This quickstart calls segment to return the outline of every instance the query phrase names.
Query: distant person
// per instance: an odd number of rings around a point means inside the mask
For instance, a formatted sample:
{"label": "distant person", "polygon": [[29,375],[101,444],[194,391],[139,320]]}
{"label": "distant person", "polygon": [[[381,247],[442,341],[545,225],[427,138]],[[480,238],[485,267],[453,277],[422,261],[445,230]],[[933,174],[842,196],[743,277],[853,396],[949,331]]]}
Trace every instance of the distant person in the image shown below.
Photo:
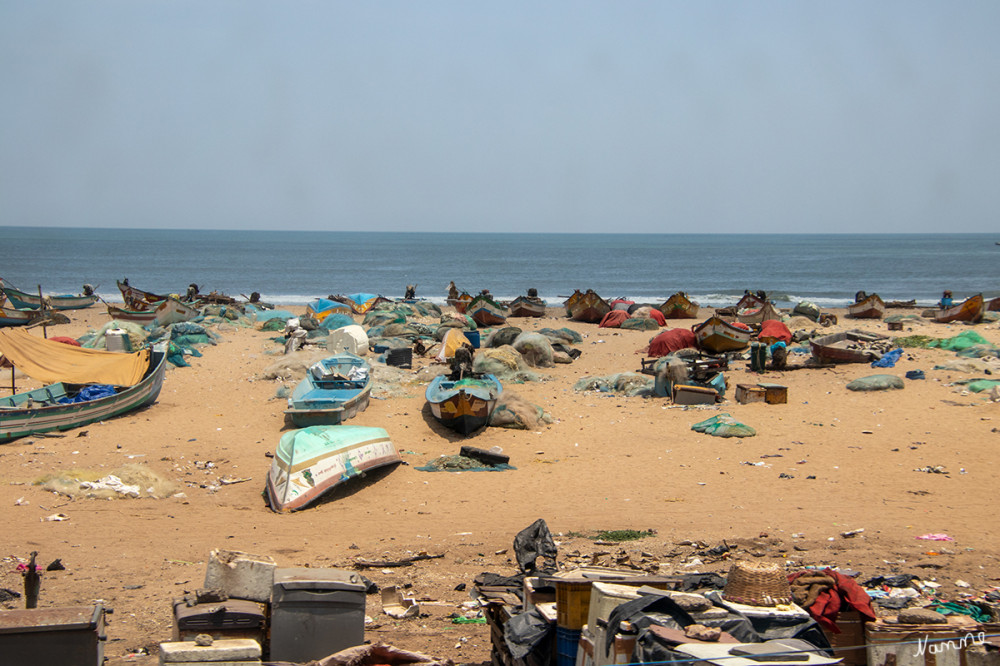
{"label": "distant person", "polygon": [[416,298],[416,290],[417,284],[408,284],[405,291],[404,298],[408,300],[412,300]]}
{"label": "distant person", "polygon": [[859,290],[855,295],[855,303],[860,303],[868,297],[865,291]]}
{"label": "distant person", "polygon": [[943,309],[949,308],[953,306],[953,301],[952,292],[949,290],[945,290],[939,303],[939,307]]}
{"label": "distant person", "polygon": [[448,300],[453,301],[459,299],[459,292],[453,280],[448,284]]}

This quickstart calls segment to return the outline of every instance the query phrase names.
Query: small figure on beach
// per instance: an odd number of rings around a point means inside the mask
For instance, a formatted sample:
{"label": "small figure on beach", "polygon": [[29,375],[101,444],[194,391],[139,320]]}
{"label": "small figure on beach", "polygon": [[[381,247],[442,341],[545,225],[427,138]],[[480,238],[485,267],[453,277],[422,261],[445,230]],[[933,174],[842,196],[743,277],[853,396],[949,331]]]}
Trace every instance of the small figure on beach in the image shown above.
{"label": "small figure on beach", "polygon": [[860,303],[865,300],[868,296],[865,291],[859,290],[855,295],[855,303]]}
{"label": "small figure on beach", "polygon": [[952,292],[949,290],[945,290],[939,303],[939,307],[943,309],[947,308],[952,307],[953,301]]}
{"label": "small figure on beach", "polygon": [[284,351],[287,354],[295,351],[302,347],[307,337],[308,333],[301,325],[300,319],[294,317],[287,320],[284,335],[286,340]]}
{"label": "small figure on beach", "polygon": [[454,281],[451,281],[448,286],[448,300],[457,300],[459,297],[459,292],[456,285]]}
{"label": "small figure on beach", "polygon": [[465,376],[473,374],[473,366],[474,348],[468,343],[463,343],[455,352],[450,364],[451,370],[451,377],[460,380]]}
{"label": "small figure on beach", "polygon": [[190,302],[198,299],[199,293],[199,288],[197,284],[191,283],[186,290],[185,301]]}
{"label": "small figure on beach", "polygon": [[417,284],[408,284],[405,289],[404,298],[408,300],[416,299],[416,290]]}
{"label": "small figure on beach", "polygon": [[480,291],[481,295],[486,297],[492,299],[492,295],[488,289],[484,289]]}

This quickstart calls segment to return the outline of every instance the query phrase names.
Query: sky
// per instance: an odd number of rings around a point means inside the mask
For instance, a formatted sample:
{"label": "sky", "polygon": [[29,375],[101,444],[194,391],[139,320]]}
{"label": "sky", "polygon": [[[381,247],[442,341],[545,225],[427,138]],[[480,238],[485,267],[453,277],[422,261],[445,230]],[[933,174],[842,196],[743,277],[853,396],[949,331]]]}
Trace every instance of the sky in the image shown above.
{"label": "sky", "polygon": [[997,0],[781,2],[607,0],[566,2],[175,0],[2,0],[0,18],[0,226],[50,226],[381,231],[831,233],[994,232],[1000,194],[1000,4]]}

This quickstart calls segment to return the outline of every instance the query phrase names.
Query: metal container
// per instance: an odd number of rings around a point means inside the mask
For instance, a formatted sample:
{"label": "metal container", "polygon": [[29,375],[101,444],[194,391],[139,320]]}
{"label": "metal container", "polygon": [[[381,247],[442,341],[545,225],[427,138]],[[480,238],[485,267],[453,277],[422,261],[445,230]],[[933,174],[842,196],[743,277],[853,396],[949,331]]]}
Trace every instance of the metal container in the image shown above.
{"label": "metal container", "polygon": [[234,639],[243,638],[256,640],[263,647],[266,642],[266,618],[263,604],[249,600],[231,599],[223,602],[198,604],[190,606],[183,599],[174,601],[174,641],[192,641],[200,634],[209,634],[215,639]]}
{"label": "metal container", "polygon": [[269,659],[276,661],[303,662],[322,659],[343,649],[364,644],[365,586],[357,573],[340,569],[288,568],[275,570],[271,605],[271,633]]}
{"label": "metal container", "polygon": [[75,666],[102,666],[104,659],[104,646],[106,639],[104,606],[93,605],[21,610],[0,611],[0,661],[6,666],[53,666],[71,664]]}
{"label": "metal container", "polygon": [[122,329],[110,329],[105,332],[105,342],[107,351],[118,352],[123,352],[130,353],[132,350],[130,339],[126,331]]}

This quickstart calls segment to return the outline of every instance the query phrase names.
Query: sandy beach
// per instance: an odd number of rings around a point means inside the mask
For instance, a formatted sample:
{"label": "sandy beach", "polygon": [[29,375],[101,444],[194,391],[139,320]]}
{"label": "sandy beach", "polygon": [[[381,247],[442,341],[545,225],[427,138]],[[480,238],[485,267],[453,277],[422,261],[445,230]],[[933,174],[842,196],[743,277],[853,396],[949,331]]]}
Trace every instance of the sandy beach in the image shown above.
{"label": "sandy beach", "polygon": [[[222,341],[189,358],[190,368],[169,368],[158,402],[149,408],[52,437],[24,437],[0,447],[0,505],[5,519],[0,587],[21,591],[16,564],[36,550],[42,565],[59,558],[67,569],[43,573],[40,607],[89,603],[99,599],[112,609],[106,653],[112,664],[155,664],[157,643],[171,639],[172,600],[203,585],[206,559],[214,547],[272,556],[280,566],[352,567],[356,558],[398,560],[421,552],[444,555],[405,567],[364,570],[377,585],[406,585],[411,595],[424,601],[424,617],[395,621],[382,613],[378,595],[368,597],[366,638],[462,662],[489,663],[490,635],[486,625],[453,624],[447,615],[462,611],[474,578],[482,572],[515,573],[512,538],[540,517],[557,536],[562,564],[588,563],[596,552],[658,566],[661,573],[729,570],[730,559],[706,557],[691,565],[694,551],[724,543],[736,547],[729,558],[759,558],[802,565],[833,565],[860,571],[862,580],[878,574],[910,573],[939,582],[942,596],[953,599],[1000,585],[1000,532],[995,528],[996,470],[1000,440],[1000,404],[951,384],[983,374],[933,369],[957,357],[941,349],[908,349],[895,367],[884,371],[862,364],[757,374],[742,360],[729,366],[727,401],[716,407],[682,408],[667,400],[573,391],[580,378],[637,370],[653,332],[612,329],[571,321],[556,307],[544,318],[510,320],[525,330],[568,327],[584,336],[574,363],[535,369],[542,381],[505,385],[505,389],[543,408],[553,421],[536,431],[487,428],[465,439],[435,423],[424,400],[432,360],[415,356],[412,371],[376,366],[372,404],[350,423],[386,428],[406,464],[351,485],[332,500],[294,514],[278,515],[266,508],[262,492],[274,448],[286,425],[278,389],[296,382],[264,379],[264,370],[283,357],[274,333],[228,325],[217,329]],[[69,499],[34,484],[45,475],[72,470],[106,473],[139,463],[175,487],[166,499]],[[502,448],[516,469],[502,472],[427,473],[414,468],[442,455],[456,454],[462,444]],[[756,437],[724,440],[691,431],[691,424],[726,412],[757,430]],[[763,381],[788,386],[788,404],[737,404],[732,396],[737,384]],[[862,393],[845,390],[848,381],[873,374],[903,374],[923,369],[926,380],[906,381],[904,390]],[[109,320],[103,307],[67,313],[73,322],[49,329],[49,334],[77,337]],[[970,326],[911,319],[897,335],[955,336]],[[614,529],[652,530],[648,538],[619,545],[598,544],[587,535]],[[886,333],[882,320],[849,320],[841,309],[838,323],[822,332],[856,328]],[[1000,343],[1000,331],[995,323],[971,327],[995,345]],[[9,395],[9,370],[0,371],[0,396]],[[954,541],[925,541],[918,535],[945,533]],[[684,327],[697,322],[679,319],[667,326]],[[38,385],[19,375],[18,388]],[[916,471],[939,466],[945,474]],[[889,314],[920,314],[914,310],[892,310]],[[392,391],[379,383],[392,377]]]}

